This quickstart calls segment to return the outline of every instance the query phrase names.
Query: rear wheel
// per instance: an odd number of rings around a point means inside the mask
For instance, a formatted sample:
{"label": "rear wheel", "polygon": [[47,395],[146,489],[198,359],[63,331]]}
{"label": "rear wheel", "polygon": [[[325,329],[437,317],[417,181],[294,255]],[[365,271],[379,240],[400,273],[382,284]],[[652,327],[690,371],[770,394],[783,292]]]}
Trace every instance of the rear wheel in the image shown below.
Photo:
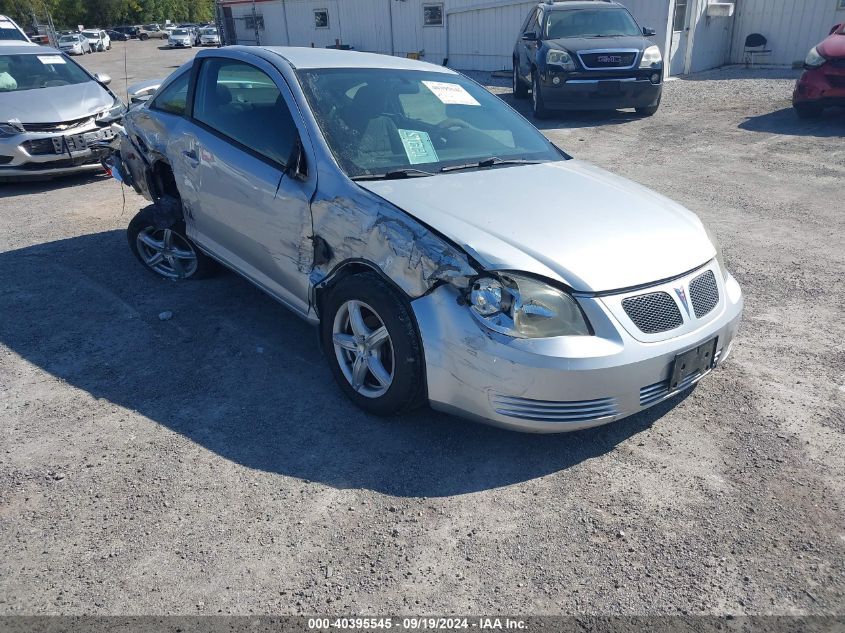
{"label": "rear wheel", "polygon": [[142,34],[138,37],[141,41],[145,41],[149,39],[149,36],[146,34]]}
{"label": "rear wheel", "polygon": [[541,89],[538,72],[535,70],[532,74],[532,113],[534,118],[539,119],[543,119],[547,117],[547,113]]}
{"label": "rear wheel", "polygon": [[518,63],[515,59],[513,62],[512,83],[512,90],[515,99],[525,99],[528,95],[528,91],[527,87],[522,80],[519,75]]}
{"label": "rear wheel", "polygon": [[340,387],[353,403],[368,412],[383,416],[392,415],[415,408],[424,402],[425,397],[422,349],[415,325],[405,301],[388,283],[375,273],[364,273],[346,278],[330,289],[323,303],[321,323],[321,340],[333,373]]}
{"label": "rear wheel", "polygon": [[215,265],[213,261],[199,250],[187,236],[184,222],[180,221],[167,228],[159,228],[154,221],[153,207],[147,207],[139,212],[130,223],[127,232],[128,243],[133,253],[146,268],[157,275],[170,279],[197,279],[205,277],[214,271]]}
{"label": "rear wheel", "polygon": [[804,119],[819,118],[823,112],[823,108],[816,104],[808,103],[794,103],[793,107],[798,117]]}

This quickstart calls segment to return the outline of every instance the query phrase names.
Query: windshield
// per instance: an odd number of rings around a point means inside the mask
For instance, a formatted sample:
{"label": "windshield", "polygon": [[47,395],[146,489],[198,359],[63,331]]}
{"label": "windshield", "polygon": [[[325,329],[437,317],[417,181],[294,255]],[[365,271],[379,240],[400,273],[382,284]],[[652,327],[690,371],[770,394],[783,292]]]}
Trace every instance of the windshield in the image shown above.
{"label": "windshield", "polygon": [[82,35],[89,39],[98,39],[99,37],[99,32],[93,31],[83,31]]}
{"label": "windshield", "polygon": [[204,35],[217,35],[217,31],[216,28],[206,28],[200,32]]}
{"label": "windshield", "polygon": [[62,36],[59,41],[62,42],[75,42],[79,41],[79,40],[78,36],[72,35],[65,35],[67,36]]}
{"label": "windshield", "polygon": [[485,89],[459,75],[408,70],[380,69],[316,69],[298,71],[300,82],[325,139],[342,169],[352,178],[411,168],[433,173],[446,166],[472,163],[491,158],[547,161],[561,160],[562,156],[540,132]]}
{"label": "windshield", "polygon": [[188,33],[186,30],[182,29],[175,29],[172,34],[175,35],[188,35]]}
{"label": "windshield", "polygon": [[0,92],[9,92],[85,83],[92,79],[78,66],[63,55],[45,52],[45,53],[18,55],[0,55]]}
{"label": "windshield", "polygon": [[643,34],[627,10],[620,8],[610,9],[575,9],[551,11],[547,20],[545,34],[547,39],[553,39],[577,37],[592,37],[635,36]]}
{"label": "windshield", "polygon": [[0,18],[0,40],[9,40],[26,41],[26,37],[20,31],[10,20],[6,19]]}

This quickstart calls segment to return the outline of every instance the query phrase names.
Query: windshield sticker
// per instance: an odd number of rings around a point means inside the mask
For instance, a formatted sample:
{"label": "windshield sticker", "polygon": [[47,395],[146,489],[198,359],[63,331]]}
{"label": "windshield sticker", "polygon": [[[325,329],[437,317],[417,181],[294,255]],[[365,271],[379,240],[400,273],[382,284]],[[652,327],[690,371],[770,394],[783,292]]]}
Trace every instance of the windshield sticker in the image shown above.
{"label": "windshield sticker", "polygon": [[443,104],[469,105],[478,106],[481,104],[459,84],[431,81],[421,81]]}
{"label": "windshield sticker", "polygon": [[439,160],[428,133],[422,131],[399,129],[398,131],[405,151],[410,164],[414,165],[419,164],[436,162]]}
{"label": "windshield sticker", "polygon": [[53,64],[66,64],[65,59],[58,55],[39,55],[37,57],[41,63],[46,65]]}

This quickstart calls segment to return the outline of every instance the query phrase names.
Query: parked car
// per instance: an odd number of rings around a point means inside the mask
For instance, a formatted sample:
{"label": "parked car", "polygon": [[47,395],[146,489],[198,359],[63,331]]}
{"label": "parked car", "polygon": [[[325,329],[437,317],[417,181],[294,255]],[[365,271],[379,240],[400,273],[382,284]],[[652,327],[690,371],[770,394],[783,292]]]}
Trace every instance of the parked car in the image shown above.
{"label": "parked car", "polygon": [[192,47],[194,43],[194,39],[191,33],[188,29],[178,28],[173,30],[173,31],[168,38],[168,46],[171,48],[188,48]]}
{"label": "parked car", "polygon": [[533,7],[524,21],[514,49],[512,79],[513,91],[515,98],[526,98],[531,92],[533,116],[541,118],[554,110],[591,110],[633,108],[644,117],[657,113],[662,93],[663,61],[659,48],[648,38],[656,33],[652,28],[641,28],[625,7],[609,0],[577,1],[540,3]]}
{"label": "parked car", "polygon": [[118,31],[112,29],[106,31],[106,32],[111,41],[126,41],[130,38],[126,33]]}
{"label": "parked car", "polygon": [[725,268],[715,239],[694,213],[641,186],[567,155],[501,100],[471,80],[444,67],[394,57],[328,49],[236,47],[203,50],[173,74],[150,99],[125,113],[119,149],[107,162],[115,175],[155,203],[132,218],[127,233],[129,247],[146,269],[169,279],[198,279],[212,272],[215,260],[235,270],[318,328],[324,350],[339,387],[355,404],[372,413],[389,416],[429,401],[436,408],[516,429],[551,432],[595,426],[635,413],[693,385],[728,357],[743,307],[741,288]]}
{"label": "parked car", "polygon": [[167,31],[163,30],[158,24],[148,24],[140,27],[141,30],[139,38],[143,40],[152,38],[153,39],[166,39],[168,35]]}
{"label": "parked car", "polygon": [[95,143],[113,138],[111,127],[99,128],[96,123],[124,112],[124,105],[107,87],[111,79],[106,75],[92,75],[58,49],[24,44],[18,47],[3,47],[0,51],[0,160],[0,179],[19,179],[23,177],[49,177],[86,170],[100,169],[98,155],[90,147]]}
{"label": "parked car", "polygon": [[118,27],[114,27],[114,31],[124,34],[128,39],[148,39],[148,35],[145,37],[140,37],[143,35],[139,26],[118,26]]}
{"label": "parked car", "polygon": [[22,42],[30,42],[29,38],[21,27],[12,19],[4,15],[0,15],[0,41],[6,42],[9,41],[16,44]]}
{"label": "parked car", "polygon": [[98,29],[86,29],[81,33],[88,41],[93,51],[102,52],[111,48],[111,43],[109,35],[104,30]]}
{"label": "parked car", "polygon": [[200,25],[191,23],[186,24],[179,24],[178,28],[187,30],[189,32],[192,39],[192,45],[199,45],[199,36]]}
{"label": "parked car", "polygon": [[216,27],[205,27],[199,30],[199,45],[204,46],[220,46],[220,38]]}
{"label": "parked car", "polygon": [[91,53],[92,49],[91,43],[83,36],[79,34],[74,34],[70,35],[62,35],[58,41],[58,47],[61,51],[71,55],[81,55]]}
{"label": "parked car", "polygon": [[793,94],[793,107],[798,116],[802,118],[820,117],[825,108],[833,106],[845,106],[845,22],[833,28],[829,36],[809,51],[804,63],[805,70],[797,82]]}

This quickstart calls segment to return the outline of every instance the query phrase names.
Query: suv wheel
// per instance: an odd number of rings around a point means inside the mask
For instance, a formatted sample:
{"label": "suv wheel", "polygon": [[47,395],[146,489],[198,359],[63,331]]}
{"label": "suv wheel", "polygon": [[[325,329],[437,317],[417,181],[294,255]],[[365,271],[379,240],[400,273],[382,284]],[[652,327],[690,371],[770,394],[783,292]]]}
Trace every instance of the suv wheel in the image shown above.
{"label": "suv wheel", "polygon": [[647,117],[652,116],[658,111],[660,103],[660,99],[656,104],[652,106],[637,108],[635,109],[636,113],[642,116]]}
{"label": "suv wheel", "polygon": [[547,115],[547,110],[546,110],[537,71],[535,70],[532,74],[532,113],[534,118],[539,119],[544,119]]}
{"label": "suv wheel", "polygon": [[145,33],[141,33],[143,34],[140,34],[139,38],[141,41],[145,41],[149,39],[149,36]]}
{"label": "suv wheel", "polygon": [[518,64],[517,60],[514,60],[513,64],[512,81],[512,90],[515,99],[525,99],[528,95],[528,90],[519,75]]}
{"label": "suv wheel", "polygon": [[200,251],[187,236],[184,222],[180,221],[168,228],[159,228],[154,224],[153,207],[147,207],[139,212],[130,223],[127,232],[128,243],[133,253],[146,268],[157,275],[170,279],[197,279],[208,276],[215,269],[214,261]]}
{"label": "suv wheel", "polygon": [[365,273],[346,278],[331,288],[325,300],[321,323],[321,340],[334,376],[340,387],[353,403],[370,413],[385,416],[412,409],[424,403],[424,377],[422,349],[413,319],[405,302],[393,288],[375,273]]}

